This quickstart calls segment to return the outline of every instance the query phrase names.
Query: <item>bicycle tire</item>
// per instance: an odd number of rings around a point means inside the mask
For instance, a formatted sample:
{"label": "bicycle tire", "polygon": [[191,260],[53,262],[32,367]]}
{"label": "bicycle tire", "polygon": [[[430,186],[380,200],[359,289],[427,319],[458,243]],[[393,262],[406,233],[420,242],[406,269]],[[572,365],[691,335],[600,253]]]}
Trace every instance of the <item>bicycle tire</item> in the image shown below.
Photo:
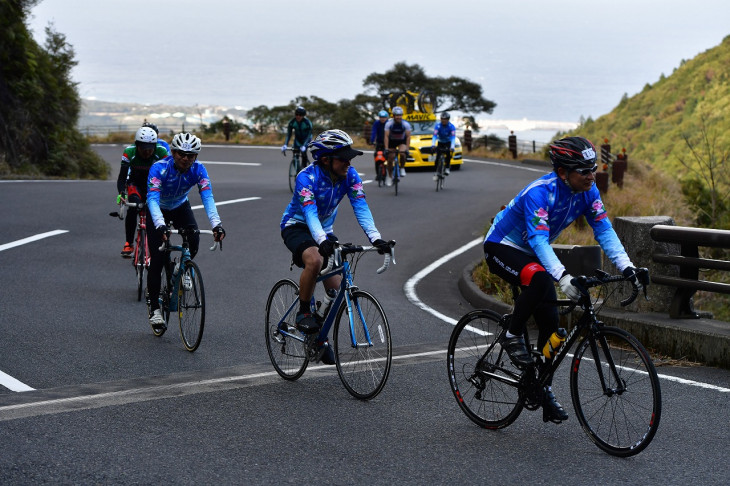
{"label": "bicycle tire", "polygon": [[144,285],[145,262],[146,260],[145,246],[146,236],[144,229],[138,229],[137,248],[135,248],[135,257],[133,261],[135,262],[135,268],[137,279],[137,293],[138,301],[141,301],[143,293]]}
{"label": "bicycle tire", "polygon": [[[387,318],[380,304],[374,296],[365,291],[354,291],[351,295],[353,314],[353,326],[352,330],[345,300],[340,306],[334,325],[333,335],[337,372],[344,386],[351,395],[362,400],[372,399],[380,393],[386,384],[392,362],[392,350],[390,330]],[[368,344],[367,334],[369,335],[371,345]]]}
{"label": "bicycle tire", "polygon": [[398,156],[394,159],[393,172],[393,184],[395,192],[395,196],[399,195],[398,194],[398,185],[400,177],[399,175],[400,171],[399,162],[399,158]]}
{"label": "bicycle tire", "polygon": [[[180,279],[178,283],[178,313],[180,332],[183,343],[187,351],[194,352],[199,346],[203,336],[205,321],[205,295],[202,275],[196,263],[192,261],[185,261],[182,266]],[[186,275],[190,278],[191,282],[190,288],[186,289],[184,283]]]}
{"label": "bicycle tire", "polygon": [[295,158],[292,158],[289,168],[289,186],[291,193],[292,191],[293,194],[296,183],[296,177],[298,173]]}
{"label": "bicycle tire", "polygon": [[447,353],[447,367],[451,389],[460,408],[470,420],[481,427],[489,429],[498,429],[506,427],[516,420],[525,406],[517,383],[521,373],[511,362],[506,354],[496,342],[502,330],[501,326],[502,316],[494,311],[483,309],[473,311],[463,316],[456,325],[450,337]]}
{"label": "bicycle tire", "polygon": [[[265,339],[268,353],[273,366],[277,372],[282,378],[292,381],[300,378],[308,366],[308,358],[304,343],[304,336],[296,330],[295,319],[299,296],[299,289],[297,284],[289,279],[282,279],[272,287],[267,300],[265,315]],[[278,332],[279,324],[281,320],[287,327],[287,333],[295,336],[284,336]]]}
{"label": "bicycle tire", "polygon": [[[600,449],[614,456],[627,457],[637,454],[647,447],[656,433],[661,418],[661,394],[659,380],[653,363],[646,349],[633,335],[617,327],[604,326],[586,336],[579,344],[574,355],[570,376],[572,401],[580,424],[589,437]],[[611,372],[609,362],[613,360],[618,377]],[[600,376],[603,376],[608,391],[604,391]]]}
{"label": "bicycle tire", "polygon": [[437,156],[436,163],[436,193],[442,188],[443,180],[443,153],[439,152]]}

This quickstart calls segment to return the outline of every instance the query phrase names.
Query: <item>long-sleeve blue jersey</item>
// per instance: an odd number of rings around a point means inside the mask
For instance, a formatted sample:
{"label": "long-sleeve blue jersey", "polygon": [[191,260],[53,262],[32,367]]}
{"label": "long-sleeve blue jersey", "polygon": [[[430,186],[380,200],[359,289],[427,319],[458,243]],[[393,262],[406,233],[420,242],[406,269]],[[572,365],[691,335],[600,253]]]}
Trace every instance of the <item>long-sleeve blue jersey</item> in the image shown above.
{"label": "long-sleeve blue jersey", "polygon": [[494,218],[494,222],[486,235],[485,241],[500,243],[516,248],[532,255],[536,255],[546,270],[558,281],[566,270],[550,245],[566,227],[581,215],[585,216],[594,233],[594,237],[612,262],[622,271],[629,266],[633,266],[610,222],[595,184],[587,192],[575,193],[553,172],[536,180],[527,186]]}
{"label": "long-sleeve blue jersey", "polygon": [[332,233],[339,203],[347,195],[353,208],[357,221],[371,242],[382,237],[375,226],[372,215],[366,201],[362,181],[354,167],[349,167],[346,177],[338,180],[334,184],[327,172],[315,163],[305,168],[297,175],[295,190],[291,201],[284,212],[280,226],[282,230],[288,226],[299,223],[306,223],[315,241],[319,244],[325,240],[328,233]]}
{"label": "long-sleeve blue jersey", "polygon": [[441,123],[437,123],[433,133],[432,144],[434,146],[437,142],[444,143],[450,143],[450,148],[453,149],[455,148],[456,129],[454,125],[449,122],[446,126]]}
{"label": "long-sleeve blue jersey", "polygon": [[177,208],[188,199],[188,193],[197,184],[203,204],[212,229],[222,223],[216,209],[211,183],[206,170],[202,163],[197,161],[193,163],[189,170],[182,174],[175,168],[172,156],[168,156],[152,165],[149,172],[148,181],[147,203],[155,228],[164,225],[165,221],[161,210],[169,210]]}

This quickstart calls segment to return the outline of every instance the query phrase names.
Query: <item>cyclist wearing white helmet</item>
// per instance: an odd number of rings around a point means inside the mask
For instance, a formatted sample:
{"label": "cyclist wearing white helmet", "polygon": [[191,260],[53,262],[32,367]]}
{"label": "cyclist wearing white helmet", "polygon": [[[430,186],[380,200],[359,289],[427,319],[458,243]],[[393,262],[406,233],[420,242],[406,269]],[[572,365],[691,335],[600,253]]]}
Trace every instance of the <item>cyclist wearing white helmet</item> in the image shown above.
{"label": "cyclist wearing white helmet", "polygon": [[[117,181],[118,199],[126,199],[131,203],[140,203],[146,198],[147,188],[147,179],[150,167],[157,161],[167,156],[167,150],[157,144],[158,140],[156,132],[150,127],[141,126],[135,134],[135,143],[124,149]],[[125,243],[121,252],[122,257],[127,258],[131,257],[133,250],[132,242],[134,241],[138,212],[136,208],[129,207],[125,219]]]}
{"label": "cyclist wearing white helmet", "polygon": [[289,122],[287,126],[287,134],[285,142],[282,148],[282,152],[286,152],[290,140],[294,134],[293,150],[299,149],[302,154],[302,166],[306,167],[309,163],[306,150],[308,144],[311,140],[313,127],[311,121],[306,116],[306,109],[300,106],[295,109],[295,116]]}
{"label": "cyclist wearing white helmet", "polygon": [[[578,301],[581,292],[571,283],[572,279],[550,245],[568,225],[583,215],[593,230],[595,238],[607,256],[625,276],[632,277],[634,283],[639,284],[634,266],[612,227],[595,184],[596,154],[593,144],[583,137],[567,137],[552,143],[549,149],[554,171],[530,183],[516,195],[503,210],[496,215],[484,241],[485,258],[491,272],[513,285],[520,287],[520,293],[515,302],[513,315],[505,339],[501,344],[516,367],[523,368],[534,364],[523,337],[527,319],[532,315],[539,329],[537,349],[542,349],[551,334],[557,330],[559,321],[558,311],[554,304],[556,297],[554,282],[558,282],[561,289],[571,300]],[[544,421],[559,422],[569,417],[552,393],[551,384],[547,383],[542,404]]]}
{"label": "cyclist wearing white helmet", "polygon": [[153,129],[157,135],[157,145],[163,146],[166,150],[168,155],[171,155],[170,147],[168,143],[159,135],[159,130],[156,124],[149,122],[145,120],[142,126],[144,127],[148,127]]}
{"label": "cyclist wearing white helmet", "polygon": [[400,177],[406,177],[405,163],[408,153],[412,128],[410,124],[403,119],[403,109],[397,106],[392,109],[393,118],[387,121],[384,128],[384,141],[387,152],[387,158],[388,176],[386,180],[386,186],[392,185],[392,178],[393,164],[397,151],[399,156],[400,172]]}
{"label": "cyclist wearing white helmet", "polygon": [[[333,226],[340,201],[347,195],[353,208],[357,220],[371,243],[384,251],[391,251],[375,226],[372,215],[366,201],[361,178],[351,164],[351,159],[364,153],[352,148],[352,139],[344,131],[333,129],[319,134],[308,146],[314,160],[313,164],[303,170],[297,175],[294,193],[284,213],[280,224],[281,234],[285,244],[292,254],[294,263],[302,269],[299,284],[300,308],[296,316],[296,326],[302,332],[308,334],[318,333],[320,325],[311,313],[310,302],[314,292],[317,276],[334,250],[334,242],[338,239],[333,233]],[[335,289],[339,287],[341,278],[338,274],[324,281],[325,289]],[[322,343],[327,346],[322,359],[326,364],[334,364],[334,354],[328,343]]]}
{"label": "cyclist wearing white helmet", "polygon": [[[197,159],[202,147],[200,139],[191,133],[178,133],[173,139],[171,145],[172,155],[154,164],[149,172],[147,200],[148,220],[148,241],[150,253],[150,263],[147,286],[150,303],[150,324],[157,330],[165,325],[158,303],[164,259],[159,247],[168,237],[168,225],[172,222],[175,228],[198,228],[188,197],[190,190],[197,185],[209,222],[214,234],[214,241],[221,241],[226,237],[216,207],[211,182],[206,169]],[[191,255],[194,259],[199,247],[199,235],[193,235],[189,237]]]}

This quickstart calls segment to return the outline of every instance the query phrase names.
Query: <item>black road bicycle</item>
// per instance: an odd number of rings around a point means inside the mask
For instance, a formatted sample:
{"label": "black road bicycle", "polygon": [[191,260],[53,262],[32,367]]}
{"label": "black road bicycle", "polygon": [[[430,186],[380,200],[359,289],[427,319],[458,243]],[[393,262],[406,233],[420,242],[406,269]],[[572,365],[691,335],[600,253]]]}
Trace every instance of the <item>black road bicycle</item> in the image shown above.
{"label": "black road bicycle", "polygon": [[[579,422],[590,439],[602,450],[612,455],[626,457],[639,453],[651,442],[657,430],[661,415],[661,393],[657,373],[648,352],[634,336],[619,328],[605,325],[597,319],[589,288],[604,287],[598,293],[607,297],[625,286],[618,283],[627,281],[626,277],[597,271],[595,277],[578,276],[571,281],[582,293],[580,300],[567,309],[579,306],[583,312],[555,357],[548,361],[533,347],[534,365],[521,370],[514,366],[500,344],[509,325],[511,314],[501,315],[490,310],[475,310],[464,315],[457,324],[451,335],[447,354],[449,380],[454,396],[463,412],[476,424],[487,429],[505,428],[515,421],[523,409],[535,410],[541,407],[545,384],[550,383],[555,372],[572,348],[576,348],[570,359],[570,386],[573,406]],[[638,276],[645,292],[649,281],[647,269],[640,269]],[[620,303],[623,307],[636,299],[640,289],[634,285],[631,294]],[[606,302],[596,298],[596,306]]]}

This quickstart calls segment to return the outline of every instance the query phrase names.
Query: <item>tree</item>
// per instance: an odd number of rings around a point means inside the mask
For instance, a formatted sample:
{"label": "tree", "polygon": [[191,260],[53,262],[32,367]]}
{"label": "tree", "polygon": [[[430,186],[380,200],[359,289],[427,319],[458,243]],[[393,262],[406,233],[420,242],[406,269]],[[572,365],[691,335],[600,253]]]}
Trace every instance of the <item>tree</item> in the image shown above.
{"label": "tree", "polygon": [[363,84],[367,91],[375,91],[384,101],[390,93],[401,93],[409,91],[423,93],[428,91],[434,98],[434,111],[460,111],[468,114],[485,113],[491,113],[496,106],[494,102],[483,97],[481,85],[466,79],[454,76],[446,78],[440,77],[429,77],[423,68],[417,64],[409,65],[403,61],[395,64],[392,68],[384,73],[372,73],[364,79]]}
{"label": "tree", "polygon": [[5,22],[0,32],[0,171],[10,174],[39,174],[57,177],[105,178],[110,170],[105,162],[92,150],[86,140],[76,127],[81,105],[76,84],[71,81],[71,70],[76,65],[73,48],[67,43],[64,35],[56,32],[50,24],[45,30],[47,38],[44,47],[39,46],[32,37],[25,23],[31,8],[39,2],[35,0],[0,0],[0,17]]}

